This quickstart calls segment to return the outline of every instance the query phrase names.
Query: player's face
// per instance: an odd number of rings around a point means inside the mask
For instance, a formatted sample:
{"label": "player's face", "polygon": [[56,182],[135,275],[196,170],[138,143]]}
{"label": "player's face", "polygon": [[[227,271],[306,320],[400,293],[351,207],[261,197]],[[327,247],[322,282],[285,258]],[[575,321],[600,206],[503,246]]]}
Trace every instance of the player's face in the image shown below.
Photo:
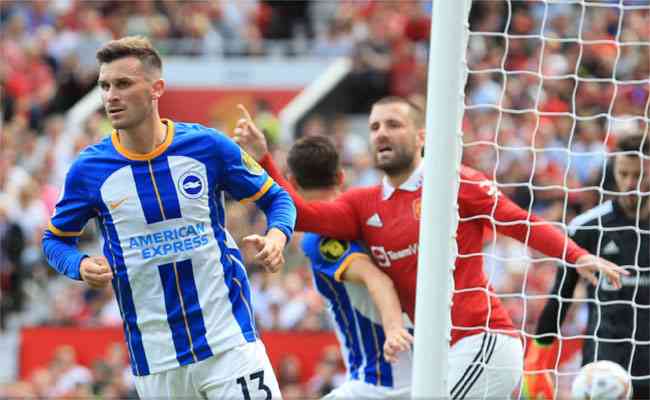
{"label": "player's face", "polygon": [[[639,190],[646,193],[650,190],[650,162],[644,160],[643,177],[642,174],[642,162],[640,158],[635,156],[619,155],[615,158],[614,169],[614,176],[618,191],[623,192],[629,192]],[[648,201],[648,194],[640,196],[633,194],[619,197],[619,203],[627,212],[636,213],[638,202],[640,199],[642,202],[641,207],[644,207]]]}
{"label": "player's face", "polygon": [[138,59],[134,57],[125,57],[109,63],[101,64],[98,82],[101,90],[101,96],[106,113],[114,129],[131,129],[138,126],[153,113],[157,104],[158,93],[161,89],[162,80],[153,78],[146,70]]}
{"label": "player's face", "polygon": [[390,176],[407,172],[413,169],[420,158],[423,136],[421,130],[417,129],[410,114],[410,106],[403,103],[396,102],[376,105],[371,110],[369,122],[371,149],[376,167]]}

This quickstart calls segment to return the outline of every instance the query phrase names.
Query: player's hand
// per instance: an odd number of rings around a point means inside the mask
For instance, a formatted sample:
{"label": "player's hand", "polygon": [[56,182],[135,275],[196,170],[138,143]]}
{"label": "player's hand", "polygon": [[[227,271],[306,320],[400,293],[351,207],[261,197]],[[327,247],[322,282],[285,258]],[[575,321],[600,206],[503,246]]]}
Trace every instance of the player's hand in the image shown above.
{"label": "player's hand", "polygon": [[242,105],[238,103],[238,107],[243,114],[243,118],[240,118],[237,123],[234,132],[234,141],[240,145],[243,149],[255,159],[255,161],[261,162],[260,161],[268,151],[268,147],[266,139],[263,133],[255,124],[248,110]]}
{"label": "player's hand", "polygon": [[384,357],[388,362],[393,363],[397,361],[399,353],[410,349],[414,339],[412,335],[403,327],[401,326],[395,328],[386,330],[386,337],[383,349],[384,351]]}
{"label": "player's hand", "polygon": [[533,339],[530,343],[524,362],[524,371],[521,398],[529,400],[546,400],[554,398],[554,387],[552,378],[549,372],[544,372],[544,370],[553,369],[555,364],[554,359],[555,353],[553,344],[543,345],[536,343]]}
{"label": "player's hand", "polygon": [[80,273],[82,280],[86,282],[90,287],[98,289],[105,287],[113,278],[113,274],[106,258],[98,256],[87,257],[82,260],[80,266]]}
{"label": "player's hand", "polygon": [[591,254],[587,254],[578,258],[576,264],[576,270],[578,274],[590,282],[594,286],[598,286],[598,278],[597,273],[601,273],[616,289],[620,289],[622,287],[620,274],[629,275],[629,272],[613,263],[604,259]]}
{"label": "player's hand", "polygon": [[244,245],[252,246],[257,252],[254,257],[254,260],[258,263],[268,272],[278,272],[284,263],[283,251],[287,238],[281,231],[275,228],[271,228],[265,237],[257,234],[248,236],[243,239]]}

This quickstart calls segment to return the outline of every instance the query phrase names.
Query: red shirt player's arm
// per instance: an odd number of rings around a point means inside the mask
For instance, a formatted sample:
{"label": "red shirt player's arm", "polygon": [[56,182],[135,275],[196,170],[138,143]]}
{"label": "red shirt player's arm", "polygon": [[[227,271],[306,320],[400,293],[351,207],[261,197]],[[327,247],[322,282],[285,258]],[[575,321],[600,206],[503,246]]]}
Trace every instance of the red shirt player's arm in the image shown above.
{"label": "red shirt player's arm", "polygon": [[289,193],[295,203],[297,211],[296,231],[304,231],[317,233],[326,236],[344,240],[356,240],[361,238],[361,226],[355,206],[355,196],[353,191],[347,192],[333,201],[306,201],[297,193],[295,189],[283,176],[268,152],[259,162],[273,179]]}
{"label": "red shirt player's arm", "polygon": [[[465,168],[461,176],[461,183],[459,193],[460,216],[465,218],[482,215],[495,218],[497,232],[509,236],[548,256],[566,260],[571,263],[576,263],[577,259],[588,252],[580,247],[560,230],[555,227],[550,223],[522,209],[499,191],[494,183],[478,172]],[[564,247],[566,243],[566,258],[564,254]]]}

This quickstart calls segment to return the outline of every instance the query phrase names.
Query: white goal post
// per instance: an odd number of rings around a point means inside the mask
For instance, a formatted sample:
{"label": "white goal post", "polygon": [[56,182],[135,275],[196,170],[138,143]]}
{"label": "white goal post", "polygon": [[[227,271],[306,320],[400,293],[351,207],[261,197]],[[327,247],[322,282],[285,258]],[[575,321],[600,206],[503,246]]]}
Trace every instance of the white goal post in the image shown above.
{"label": "white goal post", "polygon": [[[434,0],[429,54],[424,165],[415,319],[413,398],[449,398],[447,379],[454,264],[457,255],[456,232],[459,221],[457,200],[461,162],[481,171],[530,214],[535,213],[566,233],[575,216],[619,195],[611,185],[611,162],[617,154],[614,145],[622,136],[633,133],[642,135],[650,142],[650,0]],[[514,244],[494,233],[484,246],[485,269],[491,286],[480,290],[499,299],[511,313],[516,331],[525,339],[533,339],[541,308],[550,298],[572,308],[563,327],[557,319],[561,351],[571,347],[562,343],[596,339],[603,342],[614,341],[584,334],[587,304],[603,305],[596,299],[586,298],[583,285],[578,288],[575,299],[549,294],[560,261],[526,249],[528,243]],[[577,372],[581,354],[577,351],[572,365],[555,362],[556,397],[561,399]],[[638,253],[634,262],[624,266],[637,274],[627,282],[639,291],[650,291],[649,269],[640,263]],[[631,228],[639,235],[649,234],[638,214]],[[622,338],[619,342],[650,347],[648,339]],[[648,312],[649,304],[626,301],[633,310]],[[626,194],[649,196],[640,184]],[[508,286],[498,283],[507,275],[517,275]],[[601,240],[608,229],[598,226]],[[486,215],[495,228],[494,215]],[[630,365],[622,366],[633,376]],[[650,374],[635,377],[650,380]]]}
{"label": "white goal post", "polygon": [[412,392],[413,398],[447,398],[447,363],[451,321],[450,315],[455,255],[455,233],[458,220],[456,205],[462,143],[460,126],[463,107],[465,73],[464,60],[467,36],[469,0],[449,1],[434,1],[429,55],[426,118],[426,131],[424,163],[424,177],[421,210],[421,221],[436,221],[436,223],[421,223],[418,265],[431,268],[418,268],[416,299],[413,388]]}

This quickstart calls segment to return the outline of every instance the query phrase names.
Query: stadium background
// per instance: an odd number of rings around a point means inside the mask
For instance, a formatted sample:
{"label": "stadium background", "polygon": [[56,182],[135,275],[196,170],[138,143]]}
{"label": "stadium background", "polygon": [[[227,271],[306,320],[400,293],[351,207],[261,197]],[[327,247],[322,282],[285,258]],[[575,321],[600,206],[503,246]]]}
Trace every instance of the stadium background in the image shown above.
{"label": "stadium background", "polygon": [[[171,87],[161,103],[161,116],[202,122],[230,133],[238,116],[235,104],[245,103],[269,136],[275,157],[282,161],[294,137],[323,133],[331,137],[342,153],[348,185],[367,185],[378,181],[367,151],[366,116],[369,104],[380,96],[394,94],[422,101],[426,88],[426,67],[431,6],[429,2],[356,0],[311,2],[258,0],[187,2],[171,0],[147,1],[0,1],[0,83],[2,90],[2,127],[0,153],[0,281],[2,290],[0,344],[0,396],[79,397],[93,394],[109,397],[134,396],[122,338],[120,316],[110,288],[100,292],[58,276],[44,263],[39,240],[58,196],[64,172],[79,150],[109,133],[111,128],[91,97],[97,75],[94,51],[109,39],[138,33],[150,37],[165,58],[165,76]],[[618,7],[584,7],[568,4],[545,5],[540,1],[514,2],[510,10],[503,1],[475,1],[470,16],[470,31],[533,35],[527,38],[506,41],[500,36],[471,35],[467,54],[469,70],[528,70],[532,74],[471,73],[467,81],[466,102],[470,107],[463,120],[465,143],[494,139],[497,120],[501,118],[499,133],[499,168],[495,171],[495,146],[467,146],[463,162],[497,177],[500,183],[534,181],[537,190],[505,190],[526,209],[532,196],[534,211],[551,220],[567,219],[598,202],[597,191],[572,194],[564,216],[564,192],[543,187],[562,183],[566,171],[570,187],[599,184],[606,149],[624,132],[647,130],[650,59],[647,47],[626,46],[617,62],[617,49],[612,44],[582,45],[540,40],[544,37],[578,37],[578,18],[584,16],[582,38],[650,42],[650,16],[647,10],[627,11],[619,27]],[[249,264],[257,323],[264,337],[286,398],[321,396],[344,379],[343,367],[321,299],[313,288],[307,262],[300,252],[298,234],[287,250],[287,265],[281,273],[270,275]],[[498,294],[545,294],[550,288],[556,267],[550,262],[534,262],[534,274],[525,274],[529,266],[519,260],[503,262],[488,258],[487,271]],[[235,238],[263,229],[263,217],[255,210],[230,201],[227,225]],[[543,303],[512,296],[503,299],[517,327],[532,333]],[[528,108],[604,117],[578,122],[567,116],[539,118],[533,113],[499,113],[497,108],[471,105],[497,105],[503,108]],[[525,247],[501,237],[487,250],[507,259],[527,254]],[[562,332],[575,335],[584,329],[586,310],[574,306]],[[540,80],[541,76],[558,76],[578,71],[581,78],[612,78],[614,65],[616,81]],[[580,356],[568,345],[562,371],[576,370]],[[97,236],[90,225],[81,241],[85,249],[98,252]],[[574,153],[518,151],[523,145],[537,149],[569,146]],[[86,101],[93,108],[77,121],[70,110]],[[315,80],[321,82],[316,99],[300,98]],[[284,124],[283,113],[293,115],[291,130]],[[331,71],[342,58],[344,74]],[[639,117],[610,121],[605,115]]]}

